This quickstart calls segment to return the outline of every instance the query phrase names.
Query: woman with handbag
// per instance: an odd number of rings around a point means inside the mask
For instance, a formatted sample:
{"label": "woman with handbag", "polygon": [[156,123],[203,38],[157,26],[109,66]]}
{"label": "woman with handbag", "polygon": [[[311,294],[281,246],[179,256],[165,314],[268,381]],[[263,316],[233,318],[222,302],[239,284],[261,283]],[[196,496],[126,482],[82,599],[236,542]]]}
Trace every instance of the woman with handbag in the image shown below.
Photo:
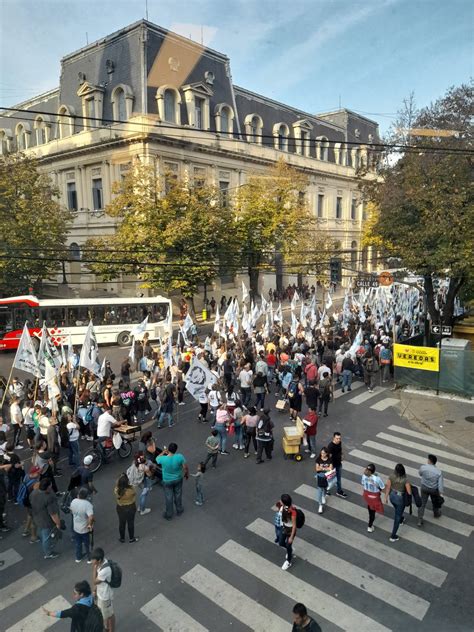
{"label": "woman with handbag", "polygon": [[316,478],[317,482],[316,499],[319,505],[318,510],[319,515],[323,513],[323,507],[326,503],[326,495],[335,484],[336,482],[336,471],[333,466],[331,456],[326,447],[323,447],[320,452],[315,463]]}
{"label": "woman with handbag", "polygon": [[385,504],[389,499],[394,508],[395,512],[394,521],[392,531],[390,538],[390,542],[395,542],[399,540],[397,533],[399,526],[404,525],[404,519],[403,515],[405,510],[407,495],[411,495],[411,486],[408,481],[405,469],[403,465],[399,463],[395,467],[393,474],[390,475],[385,487]]}
{"label": "woman with handbag", "polygon": [[117,481],[114,491],[116,502],[116,508],[119,520],[119,542],[125,543],[125,527],[128,527],[129,542],[132,543],[138,540],[134,532],[134,524],[136,512],[136,492],[134,488],[130,483],[126,473],[122,473]]}

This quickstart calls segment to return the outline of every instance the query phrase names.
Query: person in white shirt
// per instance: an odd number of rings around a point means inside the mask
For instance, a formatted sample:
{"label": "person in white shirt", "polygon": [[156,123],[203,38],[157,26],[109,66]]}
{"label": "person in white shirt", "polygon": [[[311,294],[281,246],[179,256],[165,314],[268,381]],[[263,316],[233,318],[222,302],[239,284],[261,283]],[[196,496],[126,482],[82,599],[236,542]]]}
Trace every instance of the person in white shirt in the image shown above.
{"label": "person in white shirt", "polygon": [[29,446],[32,450],[34,446],[35,433],[33,417],[34,410],[33,401],[28,401],[22,410],[22,413],[27,440]]}
{"label": "person in white shirt", "polygon": [[105,460],[104,441],[111,437],[112,428],[116,427],[121,425],[121,421],[117,422],[110,412],[111,408],[106,405],[103,406],[104,412],[98,417],[97,424],[97,437],[99,449],[101,449]]}
{"label": "person in white shirt", "polygon": [[19,403],[19,398],[15,395],[11,398],[10,409],[10,418],[12,427],[14,432],[13,441],[14,446],[20,449],[24,447],[20,441],[21,433],[23,425],[23,417]]}
{"label": "person in white shirt", "polygon": [[207,420],[208,405],[209,401],[207,391],[206,389],[199,393],[198,397],[198,401],[200,405],[200,411],[198,417],[198,421],[202,422],[206,422]]}
{"label": "person in white shirt", "polygon": [[331,376],[332,372],[330,368],[324,363],[319,367],[318,372],[318,376],[320,381],[321,380],[324,374],[327,373]]}
{"label": "person in white shirt", "polygon": [[13,377],[12,382],[9,387],[10,395],[18,397],[19,402],[21,406],[25,397],[25,389],[23,383],[19,381],[18,377]]}
{"label": "person in white shirt", "polygon": [[216,412],[222,402],[222,398],[220,393],[216,384],[213,384],[210,391],[208,395],[208,401],[211,408],[211,414],[215,419]]}
{"label": "person in white shirt", "polygon": [[[72,500],[70,507],[73,520],[73,531],[76,548],[76,563],[80,563],[85,555],[87,558],[87,563],[91,564],[90,553],[90,535],[92,531],[94,522],[94,516],[93,505],[87,498],[89,494],[89,490],[85,488],[81,488],[78,493],[78,497]],[[85,552],[83,557],[83,546]]]}
{"label": "person in white shirt", "polygon": [[240,372],[238,377],[240,382],[241,396],[241,400],[244,407],[247,407],[250,401],[251,397],[251,387],[252,383],[253,375],[250,364],[246,364],[244,368]]}
{"label": "person in white shirt", "polygon": [[80,467],[80,451],[79,444],[80,428],[79,424],[70,417],[66,427],[68,433],[69,445],[69,465],[76,467]]}
{"label": "person in white shirt", "polygon": [[92,553],[91,558],[93,561],[93,583],[95,587],[95,592],[97,596],[97,604],[103,615],[104,627],[107,632],[114,632],[115,626],[115,618],[113,606],[113,590],[110,586],[110,582],[112,578],[112,571],[104,552],[103,549],[98,547]]}

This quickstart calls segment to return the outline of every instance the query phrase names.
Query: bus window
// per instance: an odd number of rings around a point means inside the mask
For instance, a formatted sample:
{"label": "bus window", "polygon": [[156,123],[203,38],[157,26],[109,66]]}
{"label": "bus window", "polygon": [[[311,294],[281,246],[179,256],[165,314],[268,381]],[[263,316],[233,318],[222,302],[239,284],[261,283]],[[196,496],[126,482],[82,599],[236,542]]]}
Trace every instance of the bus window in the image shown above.
{"label": "bus window", "polygon": [[104,324],[104,314],[106,309],[104,305],[93,305],[88,307],[88,320],[93,320],[93,324],[97,326]]}
{"label": "bus window", "polygon": [[47,308],[42,308],[41,313],[40,320],[45,321],[48,328],[59,327],[64,327],[66,324],[66,317],[65,308],[61,307],[51,307]]}
{"label": "bus window", "polygon": [[40,326],[39,323],[39,309],[31,307],[25,304],[23,304],[14,308],[14,319],[13,325],[14,329],[21,330],[24,326],[26,321],[28,327],[31,328]]}
{"label": "bus window", "polygon": [[3,335],[8,332],[12,331],[13,327],[13,312],[11,307],[4,305],[6,306],[0,306],[0,334]]}
{"label": "bus window", "polygon": [[86,305],[81,306],[74,306],[67,308],[67,318],[68,326],[72,327],[77,326],[88,326],[89,322],[88,309]]}
{"label": "bus window", "polygon": [[149,306],[150,312],[149,323],[155,323],[160,322],[166,319],[168,314],[168,305],[164,303],[159,303],[161,304],[157,304]]}

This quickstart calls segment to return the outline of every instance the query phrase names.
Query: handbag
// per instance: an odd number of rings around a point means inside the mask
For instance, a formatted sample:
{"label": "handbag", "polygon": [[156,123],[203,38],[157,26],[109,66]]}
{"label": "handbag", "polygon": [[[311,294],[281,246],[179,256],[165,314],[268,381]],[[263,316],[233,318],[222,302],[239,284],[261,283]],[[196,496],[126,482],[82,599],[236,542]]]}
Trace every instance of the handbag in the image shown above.
{"label": "handbag", "polygon": [[333,469],[328,472],[325,473],[326,480],[329,481],[333,480],[336,476],[336,471],[337,470]]}
{"label": "handbag", "polygon": [[323,473],[318,473],[316,476],[317,481],[317,485],[319,488],[326,489],[328,486],[328,481],[326,477]]}
{"label": "handbag", "polygon": [[285,409],[287,401],[284,399],[280,400],[279,399],[276,403],[276,409],[281,411]]}

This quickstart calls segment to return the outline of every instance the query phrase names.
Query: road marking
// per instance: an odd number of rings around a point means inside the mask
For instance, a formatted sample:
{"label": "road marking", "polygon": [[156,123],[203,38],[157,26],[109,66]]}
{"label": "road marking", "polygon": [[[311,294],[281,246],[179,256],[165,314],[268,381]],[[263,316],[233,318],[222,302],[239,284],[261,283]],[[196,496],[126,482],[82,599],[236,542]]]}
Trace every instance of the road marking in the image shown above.
{"label": "road marking", "polygon": [[[418,579],[439,587],[443,584],[447,576],[446,572],[430,564],[412,557],[391,546],[390,547],[375,540],[366,535],[340,525],[318,514],[305,510],[305,524],[314,529],[334,539],[367,555],[392,566]],[[299,493],[297,488],[294,492]]]}
{"label": "road marking", "polygon": [[351,386],[351,392],[348,391],[344,393],[343,394],[342,389],[339,389],[335,391],[333,396],[335,400],[336,399],[345,395],[348,397],[352,396],[349,394],[365,385],[364,384],[363,382],[353,382]]}
{"label": "road marking", "polygon": [[[322,549],[317,547],[298,537],[298,557],[348,583],[360,589],[405,613],[421,621],[430,607],[430,602],[414,595],[406,590],[352,564],[341,558],[326,552]],[[246,527],[250,531],[269,541],[273,541],[274,533],[274,525],[258,519]],[[256,629],[261,630],[257,625]]]}
{"label": "road marking", "polygon": [[161,629],[167,632],[209,632],[207,629],[165,597],[163,594],[159,594],[146,604],[140,610],[144,615]]}
{"label": "road marking", "polygon": [[288,632],[288,622],[272,612],[225,581],[200,565],[198,565],[183,575],[181,579],[251,629],[261,632]]}
{"label": "road marking", "polygon": [[388,397],[370,406],[371,409],[379,411],[383,411],[390,407],[398,405],[400,400],[393,398]]}
{"label": "road marking", "polygon": [[[425,511],[424,521],[432,523],[438,526],[449,530],[464,536],[469,537],[474,529],[474,527],[470,525],[448,517],[443,514],[440,518],[435,518],[429,515]],[[361,484],[346,478],[343,478],[343,488],[356,494],[362,497],[362,486]],[[347,470],[351,469],[347,467],[348,463],[344,462],[343,467]],[[413,504],[413,511],[416,512],[416,508]],[[357,466],[356,466],[358,471],[361,469]]]}
{"label": "road marking", "polygon": [[26,617],[9,628],[4,632],[43,632],[59,621],[60,619],[49,617],[43,611],[43,607],[51,611],[63,610],[69,608],[70,606],[69,602],[62,596],[57,596],[42,607],[32,612]]}
{"label": "road marking", "polygon": [[[428,445],[415,442],[382,432],[377,434],[377,437],[385,441],[393,442],[399,445],[425,452],[425,454],[433,452],[433,447]],[[474,460],[454,453],[440,450],[436,450],[436,456],[439,458],[455,461],[459,463],[462,463],[468,466],[474,467]]]}
{"label": "road marking", "polygon": [[[370,440],[363,442],[362,445],[399,457],[402,459],[411,461],[418,463],[423,460],[422,456],[416,454],[410,453],[405,450],[400,450],[391,446]],[[462,478],[474,479],[474,473],[469,472],[464,469],[445,464],[438,464],[438,466],[443,472],[447,472]],[[471,492],[474,493],[474,488]]]}
{"label": "road marking", "polygon": [[14,582],[13,582],[0,590],[0,611],[12,605],[47,583],[46,578],[36,571],[33,571]]}
{"label": "road marking", "polygon": [[432,443],[446,445],[445,441],[439,437],[428,434],[417,432],[413,430],[404,428],[396,425],[391,425],[387,428],[389,430],[410,436],[427,441]]}
{"label": "road marking", "polygon": [[[358,450],[351,450],[350,455],[363,460],[366,463],[363,465],[355,464],[345,461],[343,465],[346,469],[362,476],[366,464],[373,462],[376,466],[377,470],[382,469],[388,470],[391,474],[395,465],[395,461],[390,461],[384,458]],[[448,497],[445,500],[446,506],[469,515],[474,515],[474,505]],[[447,488],[473,495],[470,487],[444,479],[444,487]],[[414,479],[419,479],[419,474],[417,470],[411,467],[405,466],[406,473]]]}
{"label": "road marking", "polygon": [[[449,558],[456,559],[463,547],[447,541],[446,539],[437,537],[420,529],[407,526],[400,527],[398,534],[405,540],[409,541]],[[331,508],[366,523],[368,522],[368,518],[367,509],[362,506],[338,498],[334,505],[331,497]],[[391,534],[393,523],[393,519],[386,516],[379,515],[377,518],[377,527]],[[295,491],[308,498],[314,500],[315,494],[315,490],[311,486],[303,484]]]}
{"label": "road marking", "polygon": [[306,603],[310,610],[330,621],[336,622],[339,627],[346,631],[361,630],[368,632],[388,632],[389,629],[373,619],[343,603],[339,600],[294,576],[291,572],[284,573],[279,567],[263,557],[244,547],[232,540],[229,540],[217,550],[217,553],[240,568],[246,571],[294,601]]}
{"label": "road marking", "polygon": [[0,567],[0,571],[3,571],[17,563],[23,559],[21,555],[20,555],[13,549],[8,549],[0,553],[0,559],[5,563]]}
{"label": "road marking", "polygon": [[348,403],[355,404],[353,405],[358,405],[384,392],[387,389],[380,389],[372,392],[368,391],[365,392],[360,394],[353,398],[348,400]]}

